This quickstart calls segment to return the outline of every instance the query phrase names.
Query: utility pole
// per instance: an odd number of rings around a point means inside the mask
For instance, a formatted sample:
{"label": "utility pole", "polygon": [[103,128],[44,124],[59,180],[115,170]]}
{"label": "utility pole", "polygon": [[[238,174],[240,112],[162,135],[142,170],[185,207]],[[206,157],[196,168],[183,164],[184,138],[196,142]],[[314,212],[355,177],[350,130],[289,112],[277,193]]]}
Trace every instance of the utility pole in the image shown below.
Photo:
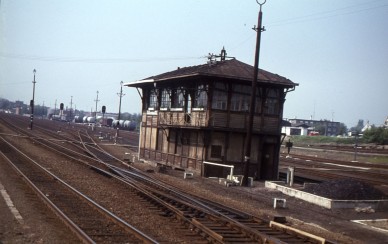
{"label": "utility pole", "polygon": [[[118,124],[119,122],[121,118],[121,100],[124,95],[122,91],[123,81],[121,81],[120,84],[121,88],[120,89],[120,93],[117,93],[117,94],[119,97],[119,106],[118,119]],[[119,135],[119,123],[118,125],[117,123],[116,130],[117,128],[116,137],[120,136]]]}
{"label": "utility pole", "polygon": [[257,33],[256,45],[255,54],[254,69],[254,73],[252,83],[252,88],[250,101],[249,114],[246,137],[245,146],[244,162],[243,175],[244,175],[242,185],[248,186],[248,180],[250,164],[251,149],[252,137],[253,121],[255,110],[256,92],[258,72],[259,72],[259,56],[260,52],[261,32],[265,30],[262,26],[262,7],[266,2],[266,0],[262,3],[257,0],[255,1],[260,5],[260,9],[258,19],[258,25],[253,28]]}
{"label": "utility pole", "polygon": [[98,97],[99,91],[97,91],[97,96],[95,100],[94,101],[96,102],[95,113],[95,123],[97,123],[97,110],[98,102],[101,100],[98,100]]}
{"label": "utility pole", "polygon": [[33,125],[34,111],[34,102],[35,90],[35,86],[36,82],[35,79],[36,69],[33,70],[34,78],[32,84],[33,82],[33,97],[31,101],[30,102],[31,111],[30,118],[30,127],[31,131],[33,129]]}
{"label": "utility pole", "polygon": [[119,97],[119,107],[118,120],[122,119],[121,118],[121,100],[124,95],[122,91],[123,81],[121,81],[120,84],[121,88],[120,89],[120,93],[117,93],[117,94]]}
{"label": "utility pole", "polygon": [[72,104],[73,104],[72,100],[73,96],[71,96],[71,99],[70,106],[71,104],[70,109],[70,116],[69,120],[72,121]]}
{"label": "utility pole", "polygon": [[56,115],[56,108],[57,104],[57,100],[56,98],[55,102],[54,115]]}

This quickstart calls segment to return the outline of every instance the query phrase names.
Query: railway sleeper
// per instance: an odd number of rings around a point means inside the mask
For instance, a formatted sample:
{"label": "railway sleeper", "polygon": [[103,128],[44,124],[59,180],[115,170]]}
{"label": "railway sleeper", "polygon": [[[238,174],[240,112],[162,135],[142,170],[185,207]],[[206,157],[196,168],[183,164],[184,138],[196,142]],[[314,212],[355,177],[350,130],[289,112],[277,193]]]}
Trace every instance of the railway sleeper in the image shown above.
{"label": "railway sleeper", "polygon": [[236,237],[238,238],[224,238],[224,242],[227,243],[245,243],[243,244],[248,243],[258,243],[253,241],[255,240],[253,240],[249,238],[240,238]]}

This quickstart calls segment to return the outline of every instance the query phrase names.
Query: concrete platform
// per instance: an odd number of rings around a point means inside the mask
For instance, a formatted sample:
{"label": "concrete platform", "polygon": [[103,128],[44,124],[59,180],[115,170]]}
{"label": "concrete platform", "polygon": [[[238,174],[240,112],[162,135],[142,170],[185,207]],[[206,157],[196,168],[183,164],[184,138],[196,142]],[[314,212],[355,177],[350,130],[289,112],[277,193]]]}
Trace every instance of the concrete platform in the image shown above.
{"label": "concrete platform", "polygon": [[265,188],[275,189],[283,193],[283,194],[291,196],[308,202],[328,209],[341,209],[362,208],[371,208],[377,210],[388,210],[388,200],[335,200],[323,197],[309,193],[290,187],[286,186],[283,181],[265,181]]}

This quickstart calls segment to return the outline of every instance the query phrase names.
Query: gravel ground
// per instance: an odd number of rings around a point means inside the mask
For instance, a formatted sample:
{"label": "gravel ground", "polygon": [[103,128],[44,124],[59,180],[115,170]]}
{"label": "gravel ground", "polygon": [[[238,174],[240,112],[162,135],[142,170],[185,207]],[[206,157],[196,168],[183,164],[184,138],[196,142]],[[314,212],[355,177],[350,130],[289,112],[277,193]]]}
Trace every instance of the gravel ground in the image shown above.
{"label": "gravel ground", "polygon": [[352,179],[340,179],[338,180],[333,180],[325,182],[318,184],[309,184],[305,186],[304,191],[317,195],[328,198],[338,200],[373,200],[388,199],[388,196],[385,196],[383,192],[368,184]]}
{"label": "gravel ground", "polygon": [[[208,198],[213,200],[247,212],[270,221],[276,216],[286,216],[289,224],[295,227],[340,243],[384,243],[388,238],[387,234],[350,222],[354,219],[377,219],[388,218],[388,213],[379,211],[372,212],[358,212],[354,210],[327,210],[284,195],[274,190],[266,189],[263,182],[254,182],[254,187],[229,187],[219,184],[217,180],[203,178],[197,175],[190,179],[183,179],[183,172],[168,168],[164,173],[158,172],[158,169],[143,163],[133,163],[134,166],[154,177],[196,195]],[[43,151],[38,147],[32,147],[28,141],[16,138],[13,140],[26,149],[48,168],[69,179],[83,191],[117,214],[132,221],[145,231],[148,231],[165,243],[185,243],[189,239],[185,239],[186,231],[181,229],[179,223],[166,224],[172,220],[157,215],[152,211],[145,209],[142,203],[136,200],[130,192],[120,191],[118,186],[108,178],[86,170],[70,161],[52,153]],[[0,242],[9,243],[57,243],[61,241],[69,243],[74,242],[66,238],[72,235],[64,233],[60,223],[55,225],[55,217],[50,216],[46,209],[33,200],[26,196],[19,196],[27,193],[27,189],[16,189],[18,178],[10,179],[9,169],[0,168],[0,181],[10,193],[11,197],[20,210],[21,214],[26,218],[27,230],[10,216],[0,198],[0,214],[7,218],[0,218]],[[106,147],[113,154],[122,159],[125,152],[130,152],[129,148],[111,145]],[[273,209],[272,204],[275,197],[285,198],[287,202],[287,207],[283,209]]]}
{"label": "gravel ground", "polygon": [[23,219],[18,222],[11,212],[3,197],[0,194],[0,243],[75,243],[79,240],[64,226],[62,222],[58,220],[54,214],[43,205],[40,200],[22,180],[21,182],[21,177],[13,171],[0,155],[0,182],[4,187],[14,206],[22,217]]}
{"label": "gravel ground", "polygon": [[[145,172],[149,171],[154,177],[184,190],[203,197],[209,198],[213,200],[247,212],[267,220],[271,220],[276,216],[286,216],[289,225],[340,243],[384,243],[388,238],[386,233],[373,230],[367,227],[350,222],[350,220],[359,219],[373,219],[388,218],[388,214],[386,211],[364,212],[359,212],[354,209],[340,210],[328,210],[282,194],[275,190],[264,188],[264,182],[254,182],[254,187],[242,187],[236,186],[227,188],[223,185],[219,184],[217,180],[204,178],[196,175],[191,179],[183,179],[183,171],[171,169],[167,169],[164,173],[160,173],[158,169],[148,164],[140,163],[135,163],[134,166],[141,169]],[[125,152],[130,152],[128,148],[108,146],[106,148],[114,154],[122,158]],[[285,209],[273,209],[273,198],[285,198],[287,202]]]}

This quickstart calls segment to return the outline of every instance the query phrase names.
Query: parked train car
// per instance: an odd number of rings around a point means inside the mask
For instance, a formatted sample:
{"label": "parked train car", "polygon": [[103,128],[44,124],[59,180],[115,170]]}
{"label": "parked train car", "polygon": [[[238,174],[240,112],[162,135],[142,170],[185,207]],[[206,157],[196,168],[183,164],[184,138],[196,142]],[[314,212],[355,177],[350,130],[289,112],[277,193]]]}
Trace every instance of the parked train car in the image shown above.
{"label": "parked train car", "polygon": [[77,123],[83,123],[83,116],[78,116],[78,115],[74,117],[74,122]]}
{"label": "parked train car", "polygon": [[103,126],[112,127],[112,123],[114,120],[115,119],[108,117],[110,118],[101,118],[99,121],[99,123]]}
{"label": "parked train car", "polygon": [[136,123],[135,121],[125,120],[114,120],[112,121],[112,125],[114,128],[118,128],[123,130],[127,130],[131,131],[136,129]]}

